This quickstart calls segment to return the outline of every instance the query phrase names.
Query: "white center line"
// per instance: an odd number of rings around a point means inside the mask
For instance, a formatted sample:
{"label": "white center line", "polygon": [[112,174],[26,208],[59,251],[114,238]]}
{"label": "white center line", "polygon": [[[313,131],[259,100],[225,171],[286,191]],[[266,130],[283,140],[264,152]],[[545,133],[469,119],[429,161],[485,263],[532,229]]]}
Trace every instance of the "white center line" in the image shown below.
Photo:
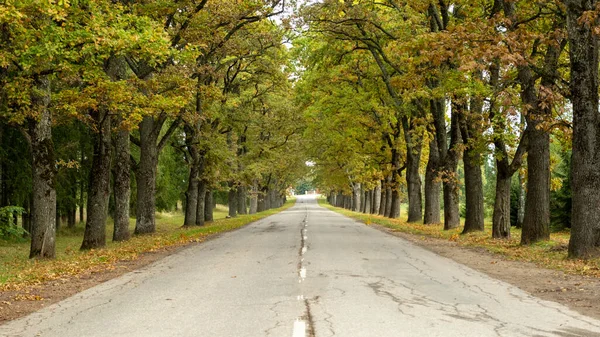
{"label": "white center line", "polygon": [[293,333],[292,337],[305,337],[306,335],[306,324],[304,321],[300,320],[296,320],[294,323],[293,329]]}

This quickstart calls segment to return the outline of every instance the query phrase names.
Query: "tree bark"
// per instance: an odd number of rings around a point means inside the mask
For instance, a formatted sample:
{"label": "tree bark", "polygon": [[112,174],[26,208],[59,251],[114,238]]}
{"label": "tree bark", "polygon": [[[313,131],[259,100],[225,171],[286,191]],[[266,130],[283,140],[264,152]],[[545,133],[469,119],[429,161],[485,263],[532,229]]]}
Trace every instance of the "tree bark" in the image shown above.
{"label": "tree bark", "polygon": [[212,222],[214,219],[213,210],[214,212],[214,206],[213,191],[207,187],[205,200],[205,204],[204,217],[205,222]]}
{"label": "tree bark", "polygon": [[440,206],[440,190],[441,188],[437,171],[439,166],[439,152],[437,146],[437,142],[434,137],[429,143],[429,157],[426,169],[425,182],[425,203],[424,224],[437,224],[441,223]]}
{"label": "tree bark", "polygon": [[370,191],[366,191],[365,194],[365,204],[364,213],[371,214],[372,208],[372,196],[373,192],[372,190]]}
{"label": "tree bark", "polygon": [[465,145],[463,153],[463,159],[466,205],[466,210],[465,223],[462,234],[480,231],[484,231],[484,214],[483,183],[481,165],[481,155],[479,148],[481,140],[480,139],[483,130],[480,119],[483,109],[483,102],[479,99],[475,98],[471,100],[469,115],[464,109],[459,117],[462,140]]}
{"label": "tree bark", "polygon": [[129,206],[130,200],[130,148],[129,131],[122,128],[116,132],[114,139],[115,160],[113,173],[114,183],[113,191],[115,199],[114,224],[113,241],[124,241],[130,238],[129,226],[130,210]]}
{"label": "tree bark", "polygon": [[108,216],[108,208],[110,193],[110,178],[112,147],[111,138],[111,117],[108,112],[102,108],[98,111],[96,111],[91,114],[98,131],[93,135],[94,145],[94,149],[88,189],[87,218],[83,241],[81,247],[82,250],[104,247],[106,243],[106,223]]}
{"label": "tree bark", "polygon": [[237,196],[238,200],[237,201],[237,208],[238,214],[248,214],[247,209],[247,192],[246,187],[242,186],[239,186],[237,190]]}
{"label": "tree bark", "polygon": [[206,199],[207,193],[207,183],[204,179],[200,179],[198,183],[197,199],[197,203],[195,221],[195,226],[204,226],[205,224]]}
{"label": "tree bark", "polygon": [[237,189],[234,185],[234,184],[230,182],[229,184],[228,203],[228,209],[229,207],[228,216],[232,218],[237,216]]}
{"label": "tree bark", "polygon": [[252,186],[250,196],[249,214],[256,214],[258,210],[258,187],[256,183],[255,182]]}
{"label": "tree bark", "polygon": [[522,87],[521,98],[524,104],[530,107],[526,114],[528,138],[528,148],[527,167],[528,173],[526,198],[521,240],[521,244],[530,244],[540,241],[549,240],[550,236],[549,228],[550,220],[550,134],[543,127],[543,122],[551,115],[551,107],[542,107],[535,88],[536,80],[530,67],[521,66],[519,70],[519,81]]}
{"label": "tree bark", "polygon": [[135,234],[145,234],[155,232],[156,225],[155,220],[156,188],[156,178],[159,152],[157,145],[158,136],[161,128],[151,116],[145,116],[139,126],[140,134],[140,160],[136,172],[137,194]]}
{"label": "tree bark", "polygon": [[[422,212],[422,192],[421,190],[422,186],[419,170],[422,147],[422,142],[412,141],[412,145],[407,148],[406,178],[408,193],[408,218],[407,222],[412,223],[421,221],[423,215]],[[408,130],[405,129],[406,134]]]}
{"label": "tree bark", "polygon": [[526,193],[524,187],[524,175],[520,172],[519,171],[518,178],[518,201],[517,222],[516,227],[518,228],[522,228],[525,212],[525,197]]}
{"label": "tree bark", "polygon": [[374,191],[373,192],[373,207],[372,214],[380,214],[380,210],[382,202],[382,188],[381,181],[378,181],[378,183]]}
{"label": "tree bark", "polygon": [[56,170],[52,137],[51,114],[48,108],[50,101],[50,81],[47,76],[41,76],[35,79],[35,90],[31,97],[31,103],[34,110],[40,114],[37,120],[30,120],[28,133],[32,157],[32,194],[31,241],[30,258],[55,258],[56,218],[56,193],[55,186]]}
{"label": "tree bark", "polygon": [[361,184],[359,183],[354,183],[352,184],[353,194],[353,198],[352,211],[356,212],[360,212],[361,208]]}
{"label": "tree bark", "polygon": [[195,130],[186,123],[185,127],[186,139],[186,145],[190,160],[190,166],[187,190],[185,193],[186,200],[185,211],[184,226],[195,226],[197,222],[197,212],[199,208],[198,202],[199,194],[199,183],[200,163],[199,154],[197,150],[197,146],[195,145],[196,139],[196,135]]}
{"label": "tree bark", "polygon": [[571,79],[571,98],[573,105],[573,146],[571,171],[572,177],[572,222],[571,235],[569,243],[569,258],[589,258],[597,255],[600,233],[600,169],[600,123],[598,115],[598,86],[598,63],[599,45],[598,36],[594,33],[595,25],[581,20],[585,12],[592,12],[596,9],[597,1],[593,0],[564,0],[567,7],[567,28],[570,45]]}
{"label": "tree bark", "polygon": [[511,226],[510,215],[510,205],[511,197],[510,193],[511,189],[511,177],[513,176],[499,170],[496,175],[496,183],[495,198],[493,216],[493,221],[492,236],[496,239],[505,239],[510,238],[510,230]]}

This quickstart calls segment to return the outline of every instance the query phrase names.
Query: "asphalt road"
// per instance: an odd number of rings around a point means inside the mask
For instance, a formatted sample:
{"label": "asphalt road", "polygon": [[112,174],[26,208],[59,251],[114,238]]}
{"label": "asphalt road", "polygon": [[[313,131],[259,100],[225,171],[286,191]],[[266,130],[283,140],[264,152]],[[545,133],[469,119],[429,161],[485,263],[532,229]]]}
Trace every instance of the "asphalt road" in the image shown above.
{"label": "asphalt road", "polygon": [[600,336],[600,321],[583,316],[561,305],[536,298],[510,285],[494,279],[393,236],[388,235],[318,206],[315,200],[308,197],[299,199],[295,207],[223,236],[172,255],[148,267],[97,286],[24,318],[0,326],[0,336],[130,336],[236,336],[316,337],[335,336],[352,337],[371,336]]}

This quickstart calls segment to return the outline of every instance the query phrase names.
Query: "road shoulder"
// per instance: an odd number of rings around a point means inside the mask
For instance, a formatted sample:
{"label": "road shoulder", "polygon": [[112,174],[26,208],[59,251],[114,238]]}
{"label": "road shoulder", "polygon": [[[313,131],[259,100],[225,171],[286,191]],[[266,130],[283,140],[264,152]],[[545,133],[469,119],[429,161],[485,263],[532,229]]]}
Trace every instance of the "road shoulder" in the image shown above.
{"label": "road shoulder", "polygon": [[563,272],[538,267],[533,263],[509,260],[499,254],[491,253],[482,248],[460,246],[454,242],[440,239],[400,232],[377,224],[370,224],[369,226],[389,234],[399,237],[442,256],[453,260],[485,274],[513,285],[537,297],[562,304],[581,314],[595,318],[600,320],[600,279],[593,277],[567,274]]}

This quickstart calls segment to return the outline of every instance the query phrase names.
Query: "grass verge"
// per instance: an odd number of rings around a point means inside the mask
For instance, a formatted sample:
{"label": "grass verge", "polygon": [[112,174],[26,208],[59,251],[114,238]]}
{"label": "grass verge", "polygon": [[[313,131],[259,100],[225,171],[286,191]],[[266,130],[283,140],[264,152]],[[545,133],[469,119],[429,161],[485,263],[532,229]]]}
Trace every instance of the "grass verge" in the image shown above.
{"label": "grass verge", "polygon": [[593,277],[600,277],[600,258],[587,260],[567,259],[567,252],[569,236],[569,231],[552,233],[550,241],[541,242],[528,246],[520,246],[521,230],[513,228],[511,232],[512,238],[505,240],[497,240],[492,238],[492,231],[491,224],[486,224],[485,232],[472,233],[461,235],[462,228],[444,231],[442,225],[424,225],[420,223],[411,223],[398,219],[391,219],[380,216],[355,212],[329,205],[326,200],[321,198],[318,203],[324,207],[369,225],[376,224],[387,228],[393,231],[406,233],[421,236],[423,240],[427,237],[454,242],[460,246],[482,248],[492,253],[499,254],[510,260],[531,262],[541,267],[562,271],[567,273]]}
{"label": "grass verge", "polygon": [[[109,242],[105,248],[86,251],[79,251],[83,235],[83,228],[77,227],[71,230],[61,229],[56,241],[57,251],[57,259],[49,260],[32,260],[28,258],[29,243],[27,239],[19,242],[0,242],[0,291],[21,290],[25,288],[42,284],[49,281],[65,279],[115,269],[117,262],[136,260],[141,254],[184,245],[195,242],[202,242],[212,235],[237,229],[251,223],[284,210],[294,205],[296,200],[289,200],[283,207],[251,215],[241,215],[235,218],[225,219],[227,210],[219,206],[215,212],[215,220],[202,227],[182,228],[183,215],[178,213],[158,213],[156,218],[157,228],[156,233],[148,235],[134,236],[129,240],[124,242]],[[107,227],[107,240],[112,237],[112,227],[110,223]],[[135,226],[135,220],[131,219],[131,226]]]}

